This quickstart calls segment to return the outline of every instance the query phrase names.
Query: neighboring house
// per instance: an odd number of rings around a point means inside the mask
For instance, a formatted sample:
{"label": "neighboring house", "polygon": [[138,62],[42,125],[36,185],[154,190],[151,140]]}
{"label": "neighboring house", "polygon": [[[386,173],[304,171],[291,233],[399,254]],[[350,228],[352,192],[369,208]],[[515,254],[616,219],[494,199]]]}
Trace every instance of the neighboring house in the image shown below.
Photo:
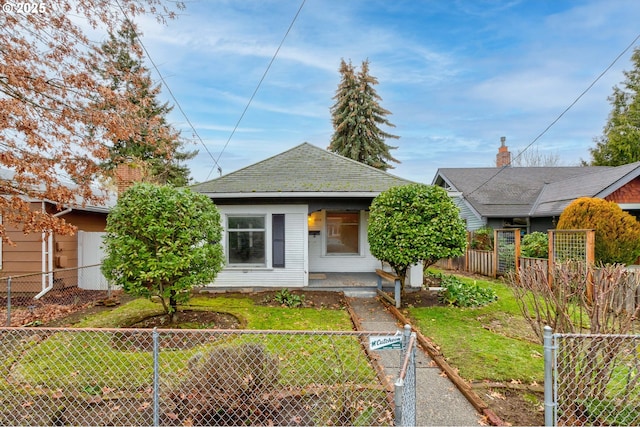
{"label": "neighboring house", "polygon": [[509,157],[505,158],[504,141],[498,155],[496,168],[440,168],[431,182],[448,190],[460,208],[462,217],[467,221],[467,230],[475,230],[485,225],[495,228],[523,228],[527,233],[537,231],[545,232],[550,229],[554,229],[561,213],[572,201],[580,197],[594,197],[616,202],[622,209],[636,216],[640,216],[640,162],[616,167],[508,167]]}
{"label": "neighboring house", "polygon": [[[56,287],[79,286],[77,273],[71,272],[64,273],[64,279],[56,280],[56,274],[42,274],[60,269],[78,267],[100,263],[102,256],[100,235],[105,231],[107,214],[116,199],[110,199],[100,206],[65,206],[62,210],[58,210],[55,203],[49,201],[29,200],[32,211],[42,211],[65,219],[65,221],[77,227],[78,232],[72,235],[65,235],[45,233],[36,233],[24,234],[20,228],[10,224],[4,224],[6,233],[15,245],[0,243],[0,279],[12,277],[11,291],[17,293],[22,292],[37,293],[50,288],[56,283]],[[6,292],[7,280],[0,280],[0,293]],[[3,171],[2,176],[9,180],[11,172]],[[38,274],[30,277],[16,277],[33,273]]]}
{"label": "neighboring house", "polygon": [[[104,232],[108,211],[107,207],[70,207],[58,212],[51,202],[33,201],[29,203],[33,210],[39,210],[60,216],[67,222],[77,227],[78,232],[72,235],[66,235],[43,233],[35,233],[25,234],[19,229],[9,224],[5,224],[7,236],[14,242],[15,246],[2,242],[0,253],[0,278],[13,277],[33,273],[44,273],[59,269],[79,267],[99,263],[101,258],[98,253],[100,242],[90,239],[98,233]],[[56,275],[42,275],[33,277],[13,278],[11,288],[12,292],[39,292],[51,286]],[[77,286],[78,282],[72,278],[70,274],[65,274],[66,282],[57,284],[58,287]],[[0,292],[6,292],[6,280],[0,280]],[[83,248],[83,242],[87,242],[87,247]]]}
{"label": "neighboring house", "polygon": [[367,228],[370,204],[377,194],[392,187],[411,184],[412,182],[319,148],[306,142],[280,154],[216,179],[191,186],[192,190],[205,194],[212,199],[221,213],[224,230],[223,244],[226,260],[225,268],[219,273],[213,285],[236,287],[299,287],[308,285],[310,276],[316,273],[373,273],[382,263],[370,254],[367,238]]}

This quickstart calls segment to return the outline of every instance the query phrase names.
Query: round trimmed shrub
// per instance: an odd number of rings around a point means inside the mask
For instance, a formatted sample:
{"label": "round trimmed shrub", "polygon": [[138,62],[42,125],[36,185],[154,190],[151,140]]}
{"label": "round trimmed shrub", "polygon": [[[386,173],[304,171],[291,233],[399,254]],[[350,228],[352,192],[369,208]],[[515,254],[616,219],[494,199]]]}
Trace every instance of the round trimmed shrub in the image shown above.
{"label": "round trimmed shrub", "polygon": [[557,229],[565,230],[576,229],[593,229],[595,233],[595,260],[605,264],[619,263],[624,264],[633,264],[640,254],[640,222],[632,215],[624,211],[614,202],[610,202],[603,199],[583,197],[575,200],[564,210],[559,219]]}

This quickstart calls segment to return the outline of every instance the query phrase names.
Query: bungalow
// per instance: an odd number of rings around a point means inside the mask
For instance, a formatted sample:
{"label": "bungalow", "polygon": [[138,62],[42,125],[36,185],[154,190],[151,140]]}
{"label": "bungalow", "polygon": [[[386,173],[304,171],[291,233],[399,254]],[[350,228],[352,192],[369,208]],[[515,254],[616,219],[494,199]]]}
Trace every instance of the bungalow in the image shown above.
{"label": "bungalow", "polygon": [[310,279],[323,278],[332,273],[372,273],[382,265],[370,252],[367,239],[368,212],[372,200],[381,192],[395,186],[407,185],[412,182],[311,145],[304,143],[282,153],[219,178],[191,186],[192,190],[205,194],[213,200],[221,213],[224,231],[223,245],[227,263],[214,282],[214,286],[233,287],[301,287],[309,285]]}
{"label": "bungalow", "polygon": [[559,216],[572,201],[580,197],[595,197],[615,202],[624,210],[636,216],[640,216],[640,162],[614,167],[510,167],[510,154],[505,150],[504,140],[497,157],[497,168],[439,168],[431,184],[443,187],[451,193],[460,209],[462,217],[466,220],[468,230],[475,230],[483,226],[489,226],[493,228],[521,228],[527,232],[544,231],[555,228]]}

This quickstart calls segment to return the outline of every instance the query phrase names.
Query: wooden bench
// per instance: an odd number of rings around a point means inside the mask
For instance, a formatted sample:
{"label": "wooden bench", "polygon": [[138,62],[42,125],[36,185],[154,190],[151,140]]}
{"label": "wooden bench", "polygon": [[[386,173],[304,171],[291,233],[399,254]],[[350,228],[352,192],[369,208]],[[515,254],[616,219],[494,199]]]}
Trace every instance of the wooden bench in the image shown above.
{"label": "wooden bench", "polygon": [[[381,269],[376,269],[377,279],[377,284],[378,294],[382,296],[387,299],[390,303],[394,304],[396,308],[400,308],[401,302],[401,282],[400,277],[390,272],[385,271]],[[394,283],[394,299],[391,299],[386,293],[382,292],[382,281],[383,279],[389,282]]]}

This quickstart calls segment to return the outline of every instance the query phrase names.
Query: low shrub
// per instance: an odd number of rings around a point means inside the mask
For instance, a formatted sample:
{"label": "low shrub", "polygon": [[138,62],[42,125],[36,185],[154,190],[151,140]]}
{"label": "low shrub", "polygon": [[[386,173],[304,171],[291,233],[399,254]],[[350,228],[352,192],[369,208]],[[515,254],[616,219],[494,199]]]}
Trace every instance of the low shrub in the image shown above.
{"label": "low shrub", "polygon": [[493,246],[494,230],[488,226],[484,226],[472,232],[470,245],[471,249],[482,250],[492,250]]}
{"label": "low shrub", "polygon": [[474,281],[473,285],[464,283],[455,276],[443,276],[441,283],[442,290],[439,295],[439,301],[452,306],[463,307],[478,307],[486,305],[497,300],[497,296],[494,290],[489,288],[484,288],[480,286]]}
{"label": "low shrub", "polygon": [[532,232],[534,233],[526,234],[522,239],[520,248],[521,252],[521,256],[535,258],[548,258],[548,234],[541,232]]}
{"label": "low shrub", "polygon": [[300,307],[304,304],[305,296],[303,295],[299,295],[291,293],[286,287],[276,293],[273,299],[280,304],[292,308]]}

